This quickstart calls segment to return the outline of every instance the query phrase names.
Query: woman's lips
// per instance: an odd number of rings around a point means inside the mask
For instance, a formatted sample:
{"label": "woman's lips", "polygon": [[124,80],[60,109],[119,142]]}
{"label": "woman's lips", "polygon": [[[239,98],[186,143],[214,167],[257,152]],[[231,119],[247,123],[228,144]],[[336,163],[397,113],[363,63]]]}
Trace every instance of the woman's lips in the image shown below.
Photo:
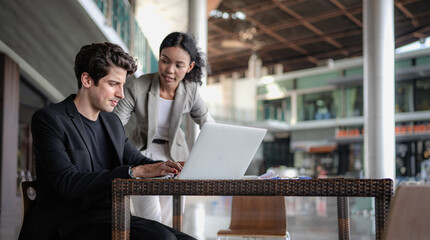
{"label": "woman's lips", "polygon": [[173,81],[175,80],[173,79],[175,78],[164,75],[165,80],[170,82]]}

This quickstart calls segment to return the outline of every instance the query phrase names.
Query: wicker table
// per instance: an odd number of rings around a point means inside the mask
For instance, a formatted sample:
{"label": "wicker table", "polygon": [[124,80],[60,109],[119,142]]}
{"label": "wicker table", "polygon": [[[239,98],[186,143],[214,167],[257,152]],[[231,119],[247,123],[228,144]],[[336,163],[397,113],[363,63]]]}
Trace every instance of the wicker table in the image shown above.
{"label": "wicker table", "polygon": [[234,195],[265,196],[312,196],[337,197],[338,203],[338,223],[339,239],[350,239],[348,197],[374,197],[375,203],[375,213],[376,239],[382,239],[385,224],[393,192],[393,183],[391,179],[349,179],[336,178],[332,179],[290,180],[172,180],[150,179],[141,180],[119,179],[114,179],[112,187],[113,194],[112,225],[112,240],[128,240],[130,237],[130,195],[173,195],[173,227],[180,230],[182,223],[180,195],[204,195],[208,196],[221,195],[230,196]]}

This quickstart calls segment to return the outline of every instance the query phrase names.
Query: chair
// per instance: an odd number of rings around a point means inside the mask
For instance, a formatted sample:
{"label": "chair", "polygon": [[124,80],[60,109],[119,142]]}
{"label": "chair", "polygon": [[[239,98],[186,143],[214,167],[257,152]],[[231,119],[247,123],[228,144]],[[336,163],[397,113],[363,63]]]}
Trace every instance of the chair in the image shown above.
{"label": "chair", "polygon": [[417,240],[422,240],[429,239],[430,235],[429,218],[430,220],[430,185],[402,185],[397,188],[391,205],[389,209],[387,221],[383,240],[402,240],[406,239]]}
{"label": "chair", "polygon": [[20,185],[22,205],[22,212],[21,225],[24,221],[24,219],[27,213],[34,201],[36,194],[36,183],[33,181],[22,181]]}
{"label": "chair", "polygon": [[287,225],[285,204],[285,200],[284,196],[232,196],[232,207],[231,220],[229,229],[218,231],[218,240],[222,237],[256,237],[274,237],[290,239],[289,234],[287,231]]}

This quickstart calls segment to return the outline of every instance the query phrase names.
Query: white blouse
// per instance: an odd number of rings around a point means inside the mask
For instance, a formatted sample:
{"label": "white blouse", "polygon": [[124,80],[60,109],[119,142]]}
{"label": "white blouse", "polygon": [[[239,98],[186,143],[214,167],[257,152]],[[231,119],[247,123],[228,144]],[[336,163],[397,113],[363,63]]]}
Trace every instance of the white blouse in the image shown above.
{"label": "white blouse", "polygon": [[168,135],[169,127],[169,123],[170,115],[173,104],[173,100],[169,100],[158,97],[159,101],[158,102],[158,107],[157,124],[157,128],[155,136],[155,139],[159,139],[168,140],[169,138],[169,133]]}

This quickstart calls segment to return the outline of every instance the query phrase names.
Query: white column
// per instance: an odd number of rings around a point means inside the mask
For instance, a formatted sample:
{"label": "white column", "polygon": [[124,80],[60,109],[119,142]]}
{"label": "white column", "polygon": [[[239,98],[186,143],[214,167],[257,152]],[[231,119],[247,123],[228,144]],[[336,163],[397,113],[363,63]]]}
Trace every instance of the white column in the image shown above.
{"label": "white column", "polygon": [[[200,49],[205,55],[207,57],[208,26],[207,17],[207,0],[189,0],[189,10],[188,33],[196,38],[197,44]],[[198,134],[199,130],[198,126],[192,121],[190,117],[187,117],[186,132],[187,130],[187,143],[190,149],[191,148]],[[204,98],[204,91],[207,81],[207,76],[206,73],[202,80],[203,84],[200,90],[203,100]]]}
{"label": "white column", "polygon": [[364,128],[365,132],[364,143],[364,169],[366,178],[390,178],[395,179],[395,139],[394,96],[395,92],[394,85],[394,11],[394,0],[363,0],[363,39],[364,71]]}
{"label": "white column", "polygon": [[246,77],[251,78],[256,78],[256,64],[257,66],[256,62],[258,58],[256,54],[254,52],[250,57],[248,61],[248,76]]}
{"label": "white column", "polygon": [[[189,13],[188,32],[194,36],[197,40],[197,44],[200,48],[203,53],[207,54],[208,31],[207,8],[207,1],[203,0],[189,0]],[[204,86],[206,83],[206,77],[203,82]]]}
{"label": "white column", "polygon": [[289,124],[294,125],[298,122],[298,117],[297,100],[297,93],[295,92],[294,91],[291,95],[291,119]]}

